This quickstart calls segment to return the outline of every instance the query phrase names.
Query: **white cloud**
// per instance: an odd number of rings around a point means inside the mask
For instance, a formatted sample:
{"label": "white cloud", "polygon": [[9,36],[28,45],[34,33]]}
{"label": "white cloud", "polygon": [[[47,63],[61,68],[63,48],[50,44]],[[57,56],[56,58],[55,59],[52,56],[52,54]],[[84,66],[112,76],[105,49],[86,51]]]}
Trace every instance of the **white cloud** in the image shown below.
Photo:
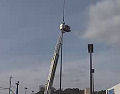
{"label": "white cloud", "polygon": [[115,44],[120,42],[120,36],[119,38],[120,34],[120,0],[102,0],[101,2],[97,2],[95,5],[91,5],[89,11],[89,19],[88,26],[84,35],[82,36],[86,39],[104,42],[110,44]]}

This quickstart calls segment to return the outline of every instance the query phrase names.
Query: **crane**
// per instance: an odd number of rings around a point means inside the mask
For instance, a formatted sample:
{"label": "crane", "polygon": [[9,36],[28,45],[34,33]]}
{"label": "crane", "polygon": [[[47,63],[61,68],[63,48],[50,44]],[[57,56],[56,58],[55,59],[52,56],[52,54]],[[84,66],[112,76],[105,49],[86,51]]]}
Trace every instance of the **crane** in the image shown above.
{"label": "crane", "polygon": [[54,78],[57,65],[57,64],[59,57],[59,53],[63,40],[63,34],[66,32],[70,32],[71,30],[70,31],[70,26],[69,26],[64,23],[63,22],[60,26],[61,33],[60,34],[57,42],[53,56],[51,60],[51,63],[48,77],[46,87],[45,85],[45,89],[44,94],[51,94],[51,86],[52,88]]}
{"label": "crane", "polygon": [[51,94],[51,88],[53,84],[55,74],[58,61],[59,57],[59,51],[62,50],[63,36],[64,33],[66,32],[70,32],[71,30],[70,31],[70,26],[66,25],[65,22],[64,12],[65,6],[65,0],[64,0],[63,7],[63,21],[61,25],[60,24],[60,29],[61,31],[56,45],[55,48],[53,56],[51,60],[51,63],[49,72],[47,82],[45,86],[45,89],[44,94]]}

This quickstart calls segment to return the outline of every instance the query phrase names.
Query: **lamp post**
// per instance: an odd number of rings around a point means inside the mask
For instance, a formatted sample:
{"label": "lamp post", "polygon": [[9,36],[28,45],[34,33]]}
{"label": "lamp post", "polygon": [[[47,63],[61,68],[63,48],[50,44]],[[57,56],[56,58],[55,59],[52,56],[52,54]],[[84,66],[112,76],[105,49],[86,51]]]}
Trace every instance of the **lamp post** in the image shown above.
{"label": "lamp post", "polygon": [[32,94],[34,94],[34,91],[32,91]]}
{"label": "lamp post", "polygon": [[12,76],[10,76],[9,81],[9,85],[10,83],[9,88],[9,94],[11,93],[11,84]]}
{"label": "lamp post", "polygon": [[16,94],[18,94],[18,90],[19,82],[18,80],[16,84],[17,85],[16,92]]}
{"label": "lamp post", "polygon": [[95,70],[93,68],[92,70],[92,93],[94,94],[94,74]]}
{"label": "lamp post", "polygon": [[25,94],[26,94],[28,88],[25,87]]}
{"label": "lamp post", "polygon": [[92,58],[93,48],[93,44],[88,44],[88,53],[90,53],[90,94],[93,94],[94,89],[93,91],[94,87],[93,77],[94,69],[92,67]]}

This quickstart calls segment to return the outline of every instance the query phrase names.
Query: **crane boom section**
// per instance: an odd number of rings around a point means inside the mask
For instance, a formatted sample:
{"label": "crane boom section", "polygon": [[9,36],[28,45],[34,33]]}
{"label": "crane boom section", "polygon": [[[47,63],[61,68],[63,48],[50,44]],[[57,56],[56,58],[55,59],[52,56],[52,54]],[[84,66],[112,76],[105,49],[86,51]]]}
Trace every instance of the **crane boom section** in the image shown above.
{"label": "crane boom section", "polygon": [[53,57],[51,60],[51,63],[48,77],[47,84],[46,83],[44,94],[50,94],[51,92],[51,87],[52,87],[55,74],[56,69],[59,56],[59,52],[62,44],[63,37],[63,33],[61,32],[56,45]]}

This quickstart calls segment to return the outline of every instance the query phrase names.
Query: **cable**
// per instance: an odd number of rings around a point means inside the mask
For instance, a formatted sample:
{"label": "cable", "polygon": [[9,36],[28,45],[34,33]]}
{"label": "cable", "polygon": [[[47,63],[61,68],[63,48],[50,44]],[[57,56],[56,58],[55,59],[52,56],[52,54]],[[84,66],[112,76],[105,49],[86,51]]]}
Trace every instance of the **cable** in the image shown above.
{"label": "cable", "polygon": [[65,23],[65,15],[64,17],[65,13],[64,15],[65,9],[65,0],[63,2],[63,23]]}
{"label": "cable", "polygon": [[10,89],[8,88],[0,87],[0,90],[5,89]]}

